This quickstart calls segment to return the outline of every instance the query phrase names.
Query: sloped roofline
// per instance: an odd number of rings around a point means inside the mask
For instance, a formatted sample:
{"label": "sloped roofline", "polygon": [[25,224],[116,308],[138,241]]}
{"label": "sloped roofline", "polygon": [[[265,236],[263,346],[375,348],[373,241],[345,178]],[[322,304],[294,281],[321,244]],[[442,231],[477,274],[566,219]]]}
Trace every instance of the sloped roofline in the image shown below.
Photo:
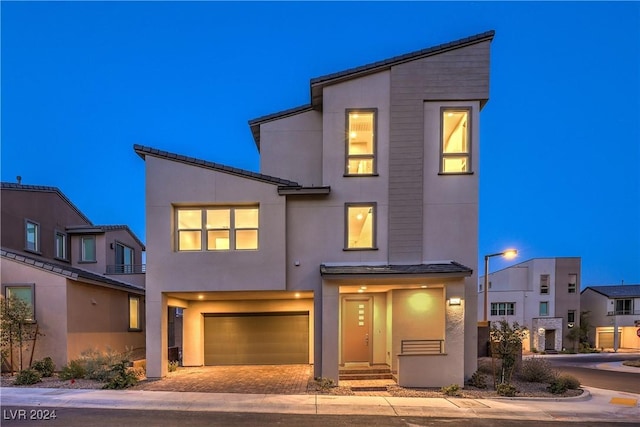
{"label": "sloped roofline", "polygon": [[640,284],[636,285],[621,285],[589,286],[582,290],[581,294],[588,290],[591,290],[604,296],[608,298],[635,298],[640,297]]}
{"label": "sloped roofline", "polygon": [[323,87],[387,70],[396,65],[416,60],[487,41],[492,41],[495,34],[494,29],[485,32],[420,50],[379,61],[333,73],[310,79],[310,87],[311,103],[307,105],[290,109],[260,117],[249,121],[249,125],[258,150],[260,150],[260,124],[312,110],[322,110],[323,95]]}
{"label": "sloped roofline", "polygon": [[232,167],[221,164],[182,155],[136,144],[133,147],[136,153],[144,160],[147,155],[193,166],[212,170],[240,177],[280,186],[295,187],[302,187],[296,182],[280,178],[262,174],[246,170]]}
{"label": "sloped roofline", "polygon": [[64,201],[84,220],[90,225],[94,224],[84,215],[80,209],[76,206],[56,187],[46,186],[28,185],[4,182],[1,182],[1,189],[24,191],[39,192],[55,193]]}
{"label": "sloped roofline", "polygon": [[4,249],[0,249],[0,257],[8,259],[17,262],[55,274],[75,280],[83,281],[89,283],[100,286],[122,290],[144,295],[146,291],[144,287],[139,286],[113,279],[109,277],[78,268],[46,261],[42,261],[22,254],[18,254]]}

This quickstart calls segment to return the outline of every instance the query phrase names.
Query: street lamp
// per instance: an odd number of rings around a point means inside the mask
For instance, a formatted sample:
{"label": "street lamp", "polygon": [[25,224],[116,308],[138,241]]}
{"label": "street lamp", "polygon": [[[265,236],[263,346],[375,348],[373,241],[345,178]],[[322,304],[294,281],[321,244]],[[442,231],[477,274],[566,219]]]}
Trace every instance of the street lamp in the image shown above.
{"label": "street lamp", "polygon": [[513,249],[509,249],[502,252],[488,255],[484,255],[484,283],[483,287],[484,293],[484,312],[483,321],[485,325],[488,325],[487,321],[488,299],[488,284],[489,262],[489,258],[498,256],[502,256],[507,259],[514,259],[517,255],[517,250]]}

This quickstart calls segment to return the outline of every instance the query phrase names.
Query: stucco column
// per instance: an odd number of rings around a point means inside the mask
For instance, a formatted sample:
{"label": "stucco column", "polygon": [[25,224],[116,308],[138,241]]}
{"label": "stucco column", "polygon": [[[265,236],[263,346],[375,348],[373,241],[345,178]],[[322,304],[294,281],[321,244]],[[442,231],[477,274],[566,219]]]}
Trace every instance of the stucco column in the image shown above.
{"label": "stucco column", "polygon": [[323,281],[322,288],[322,317],[321,321],[322,325],[322,337],[321,376],[327,378],[333,379],[338,384],[339,369],[339,287],[335,285],[329,285]]}
{"label": "stucco column", "polygon": [[183,338],[183,366],[204,366],[204,318],[202,314],[202,304],[195,302],[190,302],[189,308],[184,310],[183,315],[184,329]]}
{"label": "stucco column", "polygon": [[153,294],[147,290],[146,299],[146,374],[148,378],[160,378],[166,376],[168,371],[168,335],[167,331],[168,319],[168,312],[167,297],[161,292]]}
{"label": "stucco column", "polygon": [[471,277],[464,278],[464,285],[462,291],[464,318],[464,378],[470,378],[477,369],[478,347],[478,325],[477,321],[478,317],[477,313],[478,307],[477,275],[475,273]]}

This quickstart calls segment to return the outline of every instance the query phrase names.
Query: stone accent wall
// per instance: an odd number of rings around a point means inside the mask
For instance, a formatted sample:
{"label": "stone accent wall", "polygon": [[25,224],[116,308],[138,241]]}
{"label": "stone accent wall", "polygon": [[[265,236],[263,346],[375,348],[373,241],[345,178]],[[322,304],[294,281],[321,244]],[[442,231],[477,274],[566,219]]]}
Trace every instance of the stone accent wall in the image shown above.
{"label": "stone accent wall", "polygon": [[531,348],[540,351],[544,351],[546,342],[546,334],[543,330],[542,334],[538,331],[542,328],[546,331],[551,330],[555,330],[555,339],[553,345],[553,349],[560,352],[562,349],[563,318],[556,317],[558,318],[532,318],[532,329],[530,333],[532,340]]}

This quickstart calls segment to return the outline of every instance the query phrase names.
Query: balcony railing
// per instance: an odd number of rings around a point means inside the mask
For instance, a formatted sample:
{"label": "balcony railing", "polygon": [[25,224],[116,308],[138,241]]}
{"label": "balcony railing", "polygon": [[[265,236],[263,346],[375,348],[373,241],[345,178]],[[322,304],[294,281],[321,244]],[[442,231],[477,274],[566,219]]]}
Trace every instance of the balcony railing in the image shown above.
{"label": "balcony railing", "polygon": [[622,315],[640,315],[640,310],[617,310],[615,311],[611,311],[607,312],[607,316]]}
{"label": "balcony railing", "polygon": [[118,264],[114,265],[107,265],[106,274],[144,274],[146,271],[146,264]]}

